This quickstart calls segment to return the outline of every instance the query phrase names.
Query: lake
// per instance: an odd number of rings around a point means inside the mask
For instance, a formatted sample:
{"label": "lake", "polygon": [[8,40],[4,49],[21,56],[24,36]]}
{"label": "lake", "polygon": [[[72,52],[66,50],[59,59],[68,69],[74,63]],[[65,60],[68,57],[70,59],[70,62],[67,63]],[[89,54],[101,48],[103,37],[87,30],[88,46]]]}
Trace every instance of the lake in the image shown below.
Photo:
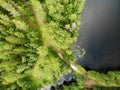
{"label": "lake", "polygon": [[[77,61],[75,62],[78,64],[79,64],[87,69],[98,70],[118,70],[120,66],[120,0],[86,0],[85,5],[83,11],[81,15],[81,22],[78,39],[76,43],[73,44],[73,53],[75,56]],[[78,54],[80,54],[75,50],[81,50],[83,47],[86,52],[84,56],[84,57],[80,58]],[[77,47],[80,46],[80,48]]]}

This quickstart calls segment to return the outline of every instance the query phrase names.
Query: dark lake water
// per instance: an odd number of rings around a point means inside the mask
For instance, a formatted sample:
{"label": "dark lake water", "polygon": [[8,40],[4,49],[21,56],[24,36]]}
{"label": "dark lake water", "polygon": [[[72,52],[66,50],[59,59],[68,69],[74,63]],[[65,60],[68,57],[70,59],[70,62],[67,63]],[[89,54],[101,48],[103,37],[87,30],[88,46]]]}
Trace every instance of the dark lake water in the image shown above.
{"label": "dark lake water", "polygon": [[[73,46],[74,51],[74,55],[75,55],[77,60],[77,64],[79,64],[86,68],[97,70],[103,69],[110,70],[115,70],[119,69],[120,65],[120,0],[86,0],[85,4],[81,17],[81,24],[79,32],[79,36],[77,41]],[[74,50],[80,50],[80,48],[83,48],[85,49],[86,53],[83,58],[77,57],[79,56],[77,52]],[[80,47],[79,49],[78,47],[79,45]]]}

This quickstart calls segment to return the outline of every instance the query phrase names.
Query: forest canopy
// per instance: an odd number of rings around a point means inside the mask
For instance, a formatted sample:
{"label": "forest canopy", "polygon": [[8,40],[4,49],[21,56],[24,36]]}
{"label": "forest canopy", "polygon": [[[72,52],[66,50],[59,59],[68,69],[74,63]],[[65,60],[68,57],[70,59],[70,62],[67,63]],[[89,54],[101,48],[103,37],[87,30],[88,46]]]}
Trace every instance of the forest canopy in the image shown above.
{"label": "forest canopy", "polygon": [[[41,90],[44,87],[48,85],[54,85],[60,78],[62,76],[72,72],[76,75],[76,79],[77,83],[73,84],[64,87],[65,90],[77,90],[85,88],[93,85],[97,86],[101,85],[102,86],[119,86],[120,84],[120,76],[115,76],[120,74],[119,72],[109,72],[108,75],[97,73],[99,72],[91,71],[87,72],[84,68],[80,66],[74,65],[75,59],[73,55],[72,54],[72,44],[77,40],[78,32],[80,24],[80,15],[82,11],[82,9],[84,5],[84,0],[0,0],[0,90]],[[90,86],[87,82],[91,81],[89,80],[93,80]],[[111,83],[107,81],[111,80],[111,82],[115,82],[116,83]]]}

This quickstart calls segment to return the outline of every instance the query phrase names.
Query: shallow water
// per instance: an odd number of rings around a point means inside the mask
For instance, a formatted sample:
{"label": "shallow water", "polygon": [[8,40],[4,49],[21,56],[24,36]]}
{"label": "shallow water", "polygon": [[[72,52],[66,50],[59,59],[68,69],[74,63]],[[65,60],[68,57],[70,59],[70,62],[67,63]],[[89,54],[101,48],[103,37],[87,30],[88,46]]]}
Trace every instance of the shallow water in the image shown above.
{"label": "shallow water", "polygon": [[77,52],[75,51],[74,51],[74,55],[75,55],[77,60],[77,64],[79,64],[87,68],[96,70],[103,69],[111,70],[111,69],[115,70],[119,68],[117,67],[120,67],[120,0],[86,0],[85,4],[81,17],[81,24],[79,32],[79,36],[77,42],[73,45],[73,49],[75,50],[78,49],[80,50],[81,49],[76,46],[80,46],[80,47],[85,49],[86,53],[83,58],[77,57],[79,56]]}

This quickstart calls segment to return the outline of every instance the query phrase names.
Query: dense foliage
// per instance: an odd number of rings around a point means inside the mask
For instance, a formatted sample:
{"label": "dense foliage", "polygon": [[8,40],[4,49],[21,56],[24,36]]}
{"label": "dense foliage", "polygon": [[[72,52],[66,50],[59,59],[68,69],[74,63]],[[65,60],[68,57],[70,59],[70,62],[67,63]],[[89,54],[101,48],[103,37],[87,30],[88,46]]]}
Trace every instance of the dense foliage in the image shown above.
{"label": "dense foliage", "polygon": [[[83,68],[79,66],[75,67],[73,64],[75,59],[74,58],[72,54],[72,44],[77,38],[77,33],[79,28],[80,22],[80,14],[82,10],[84,4],[84,0],[0,0],[0,90],[40,90],[45,86],[51,84],[55,84],[59,79],[62,75],[66,74],[71,72],[73,68],[77,71],[72,73],[76,74],[76,79],[77,83],[71,84],[71,86],[64,86],[64,90],[77,90],[82,89],[86,87],[84,83],[86,80],[83,75],[83,73],[77,73],[78,71],[85,72]],[[102,74],[95,72],[91,71],[86,73],[88,75],[87,79],[88,78],[94,81],[103,86],[116,85],[120,85],[120,83],[115,82],[120,80],[120,77],[116,77],[117,74],[119,76],[120,73],[118,72],[113,73],[113,72],[108,73],[108,75]],[[112,81],[116,83],[108,83],[109,80],[114,80]],[[108,77],[106,81],[106,78],[109,74],[109,79]]]}
{"label": "dense foliage", "polygon": [[52,48],[50,45],[54,45],[58,50],[62,50],[61,49],[65,51],[64,56],[70,58],[74,61],[74,59],[72,55],[71,48],[73,41],[75,41],[78,28],[79,24],[79,15],[82,9],[83,4],[85,0],[31,0],[0,0],[0,84],[1,90],[10,90],[15,89],[19,90],[24,89],[35,90],[44,86],[51,83],[55,83],[55,81],[59,79],[59,77],[66,73],[71,72],[71,70],[66,63],[61,60],[57,54]]}

